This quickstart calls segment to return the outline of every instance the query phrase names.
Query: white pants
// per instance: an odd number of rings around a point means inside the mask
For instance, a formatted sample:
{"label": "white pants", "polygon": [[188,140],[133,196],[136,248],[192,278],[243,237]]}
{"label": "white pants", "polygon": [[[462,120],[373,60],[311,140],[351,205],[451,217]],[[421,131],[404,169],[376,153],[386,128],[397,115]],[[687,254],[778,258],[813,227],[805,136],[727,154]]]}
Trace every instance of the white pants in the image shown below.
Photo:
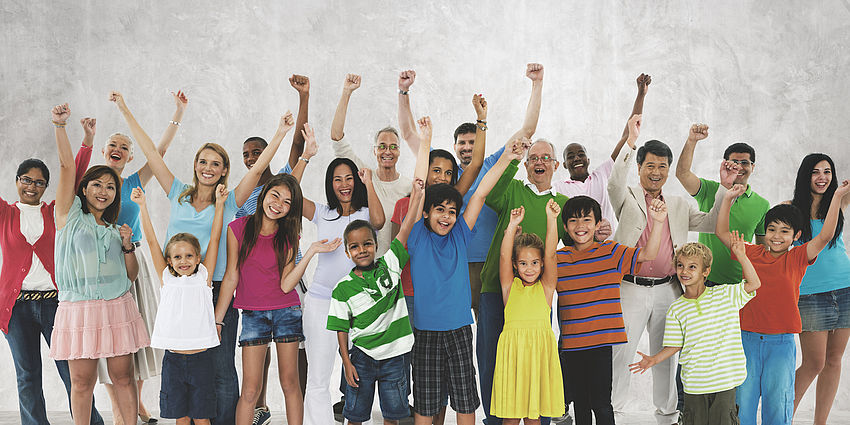
{"label": "white pants", "polygon": [[[615,412],[623,412],[629,397],[631,373],[627,365],[637,361],[636,356],[637,346],[645,328],[648,332],[650,352],[644,354],[653,355],[662,350],[662,346],[667,309],[682,293],[680,284],[675,281],[652,287],[641,286],[625,281],[621,282],[621,303],[628,342],[613,347],[612,368],[612,405]],[[676,355],[651,367],[652,379],[652,400],[656,408],[655,415],[658,424],[672,424],[677,422],[678,414],[676,409],[678,396],[675,381],[677,366]]]}
{"label": "white pants", "polygon": [[338,356],[338,345],[336,332],[326,330],[330,301],[318,298],[308,293],[303,299],[303,309],[302,324],[305,337],[305,345],[308,367],[306,390],[304,405],[304,425],[334,425],[330,388],[330,382],[335,361]]}

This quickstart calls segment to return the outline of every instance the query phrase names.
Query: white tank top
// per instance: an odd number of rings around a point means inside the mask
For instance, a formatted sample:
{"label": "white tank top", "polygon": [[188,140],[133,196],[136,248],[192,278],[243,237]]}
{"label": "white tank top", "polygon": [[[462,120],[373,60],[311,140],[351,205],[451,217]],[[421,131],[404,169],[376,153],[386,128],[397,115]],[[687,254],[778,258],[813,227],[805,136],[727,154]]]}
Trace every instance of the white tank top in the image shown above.
{"label": "white tank top", "polygon": [[207,284],[208,271],[203,264],[199,264],[197,272],[193,275],[176,277],[171,274],[168,268],[163,270],[160,302],[151,339],[151,347],[170,350],[196,350],[214,347],[219,345],[215,322],[212,289]]}

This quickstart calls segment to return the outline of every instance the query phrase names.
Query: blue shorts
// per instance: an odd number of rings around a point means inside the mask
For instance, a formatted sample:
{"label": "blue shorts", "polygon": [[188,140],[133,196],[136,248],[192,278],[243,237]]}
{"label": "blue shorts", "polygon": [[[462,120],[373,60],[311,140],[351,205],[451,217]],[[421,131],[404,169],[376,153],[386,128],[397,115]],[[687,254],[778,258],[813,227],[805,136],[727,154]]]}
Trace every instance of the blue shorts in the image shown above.
{"label": "blue shorts", "polygon": [[802,322],[802,331],[829,331],[844,328],[850,328],[850,287],[848,287],[827,292],[807,295],[800,295],[798,303]]}
{"label": "blue shorts", "polygon": [[160,403],[160,414],[163,418],[176,419],[186,417],[197,419],[216,418],[215,365],[214,353],[209,349],[195,354],[180,354],[169,351],[165,351],[162,365]]}
{"label": "blue shorts", "polygon": [[365,422],[371,419],[371,411],[373,403],[376,383],[378,384],[378,391],[379,401],[383,418],[390,420],[400,420],[410,416],[408,397],[410,393],[409,375],[410,353],[404,354],[383,360],[374,360],[355,346],[349,352],[350,359],[358,375],[359,379],[357,388],[346,385],[345,398],[345,403],[342,416],[352,422]]}
{"label": "blue shorts", "polygon": [[247,346],[266,345],[273,341],[279,343],[299,342],[304,340],[302,325],[302,310],[300,305],[266,311],[248,310],[242,310],[242,328],[239,339],[239,346]]}

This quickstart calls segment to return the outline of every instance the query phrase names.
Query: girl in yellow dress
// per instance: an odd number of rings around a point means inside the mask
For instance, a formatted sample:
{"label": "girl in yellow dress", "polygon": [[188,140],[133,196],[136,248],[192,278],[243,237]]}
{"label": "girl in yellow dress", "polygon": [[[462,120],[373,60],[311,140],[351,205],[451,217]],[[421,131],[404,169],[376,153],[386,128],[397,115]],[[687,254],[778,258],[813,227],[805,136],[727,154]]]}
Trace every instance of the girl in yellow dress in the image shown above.
{"label": "girl in yellow dress", "polygon": [[500,279],[505,311],[505,325],[498,342],[491,402],[491,414],[502,419],[505,425],[517,424],[524,418],[524,424],[540,424],[540,417],[559,417],[565,412],[562,378],[557,349],[557,341],[550,320],[551,304],[557,281],[556,249],[557,245],[557,220],[561,209],[553,199],[546,206],[547,226],[545,249],[543,241],[537,235],[522,233],[519,225],[524,217],[524,207],[513,209],[505,234],[500,253]]}

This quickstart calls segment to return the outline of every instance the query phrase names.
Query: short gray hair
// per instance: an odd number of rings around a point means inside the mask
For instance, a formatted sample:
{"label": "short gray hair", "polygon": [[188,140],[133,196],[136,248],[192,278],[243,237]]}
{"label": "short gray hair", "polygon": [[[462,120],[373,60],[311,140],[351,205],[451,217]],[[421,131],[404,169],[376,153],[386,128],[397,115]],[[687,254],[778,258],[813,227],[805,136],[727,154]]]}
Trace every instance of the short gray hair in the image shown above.
{"label": "short gray hair", "polygon": [[377,145],[377,140],[381,133],[390,133],[394,134],[398,141],[399,140],[400,140],[399,134],[397,129],[391,126],[387,126],[377,131],[375,135],[374,140],[375,145]]}
{"label": "short gray hair", "polygon": [[[549,145],[551,149],[552,153],[552,159],[556,159],[555,155],[556,155],[555,147],[554,144],[547,139],[543,138],[539,138],[533,142],[532,145],[539,143],[545,143]],[[526,159],[528,159],[529,151],[530,153],[530,147],[526,153]]]}

